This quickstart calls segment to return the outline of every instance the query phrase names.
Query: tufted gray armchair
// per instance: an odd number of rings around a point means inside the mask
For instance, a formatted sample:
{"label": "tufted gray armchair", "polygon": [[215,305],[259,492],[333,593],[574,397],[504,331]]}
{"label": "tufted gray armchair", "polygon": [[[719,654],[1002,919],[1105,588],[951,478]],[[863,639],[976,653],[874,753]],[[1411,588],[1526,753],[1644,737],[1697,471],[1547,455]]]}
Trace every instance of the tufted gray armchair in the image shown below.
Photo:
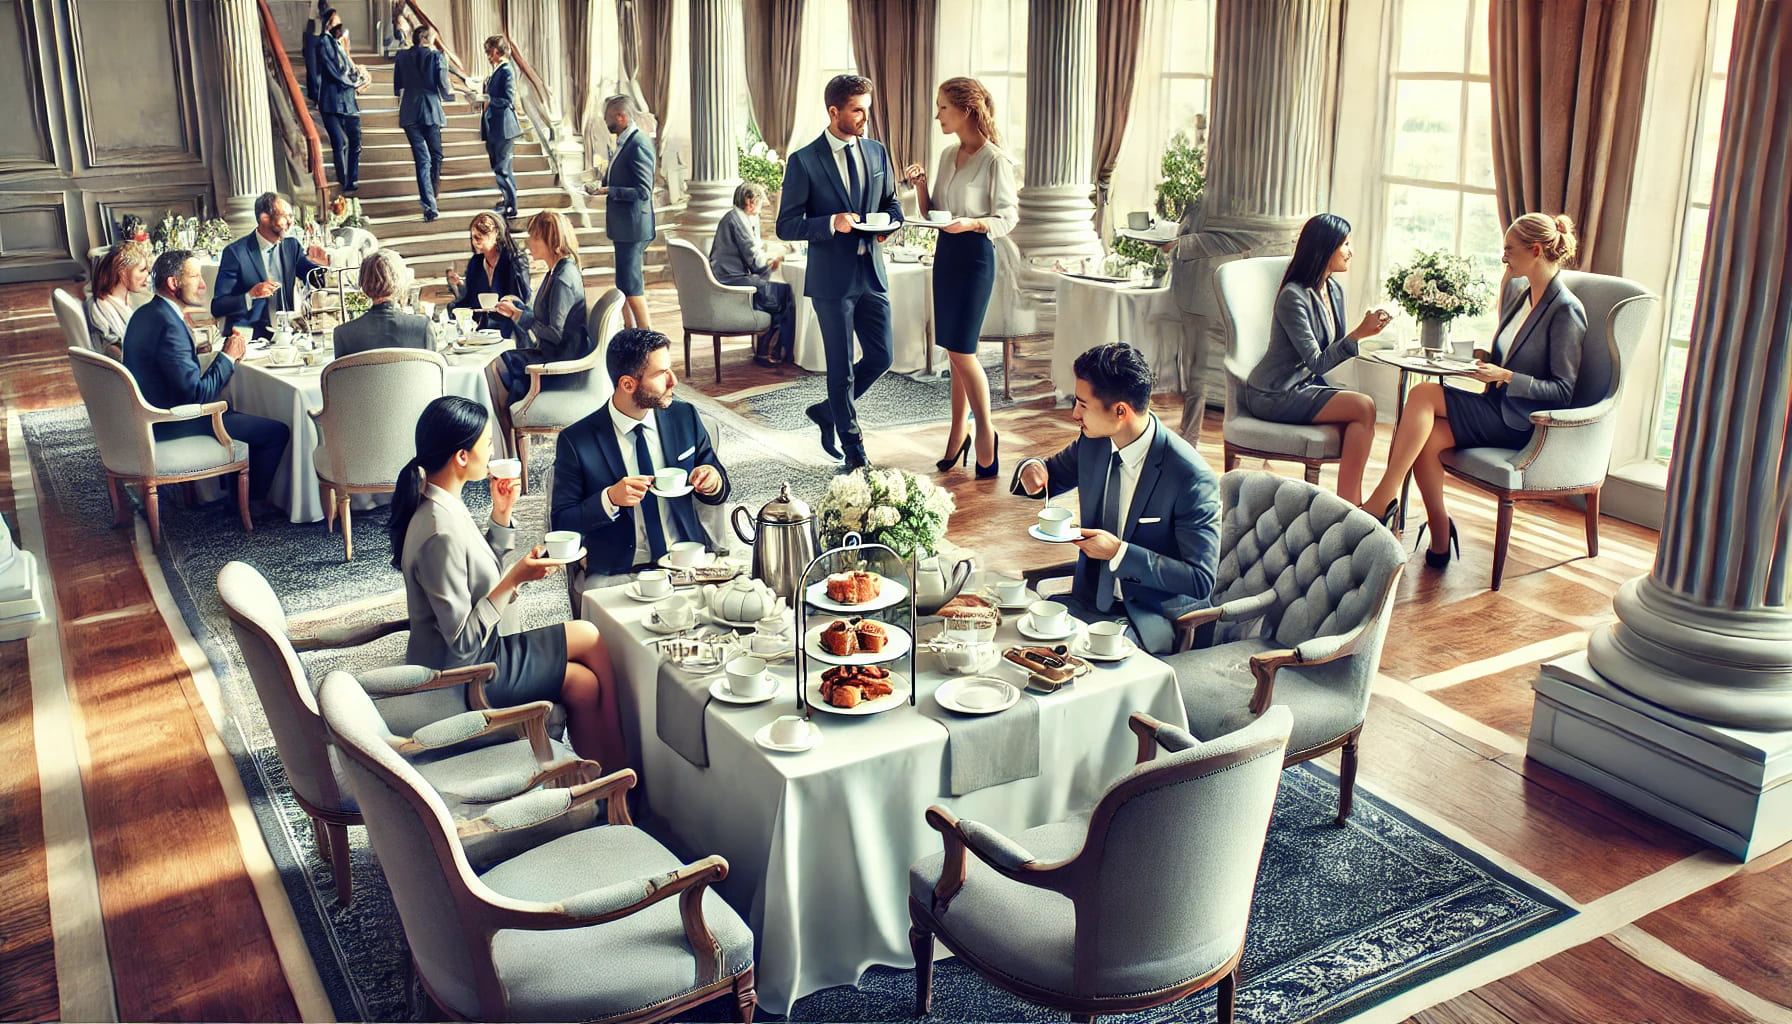
{"label": "tufted gray armchair", "polygon": [[723,285],[716,279],[707,259],[696,246],[682,239],[673,239],[666,244],[680,304],[684,335],[684,366],[687,377],[691,371],[691,341],[694,334],[711,335],[714,342],[715,382],[721,383],[721,344],[724,336],[755,335],[755,351],[762,347],[765,334],[773,328],[771,314],[753,308],[754,287],[744,285],[736,286]]}
{"label": "tufted gray armchair", "polygon": [[[468,686],[480,687],[495,674],[495,665],[487,664],[440,672],[409,665],[363,672],[360,684],[376,697],[389,740],[410,758],[421,775],[455,811],[514,797],[540,784],[589,782],[600,769],[549,738],[544,724],[551,706],[546,702],[499,710],[468,711],[464,693]],[[262,575],[244,562],[231,561],[219,573],[218,590],[277,747],[294,798],[312,820],[320,853],[333,870],[340,905],[353,901],[347,826],[363,822],[319,713],[311,685],[287,631],[287,618],[277,597]],[[492,858],[505,847],[489,842],[477,854]],[[366,639],[350,631],[340,635],[343,647]],[[495,741],[520,732],[521,738]],[[475,739],[488,745],[468,748]]]}
{"label": "tufted gray armchair", "polygon": [[[686,865],[630,821],[624,797],[636,777],[627,769],[570,789],[538,790],[492,806],[479,819],[455,824],[444,802],[388,741],[372,699],[348,672],[331,672],[323,681],[318,700],[386,876],[423,987],[444,1012],[456,1018],[490,1020],[656,1020],[674,1017],[707,1000],[733,993],[738,1020],[750,1022],[757,1000],[753,985],[753,934],[711,888],[727,876],[727,862],[714,855]],[[608,823],[581,829],[532,847],[476,874],[463,849],[463,838],[538,827],[604,800]]]}
{"label": "tufted gray armchair", "polygon": [[[510,408],[511,445],[520,462],[525,490],[527,485],[530,448],[534,437],[551,437],[598,409],[610,399],[613,389],[605,363],[610,338],[621,328],[623,297],[619,290],[611,287],[600,298],[587,319],[588,334],[594,343],[588,356],[578,359],[526,365],[530,390]],[[577,386],[548,387],[547,378],[574,377]]]}
{"label": "tufted gray armchair", "polygon": [[1226,336],[1225,370],[1227,393],[1223,430],[1224,469],[1235,469],[1240,455],[1271,460],[1295,461],[1305,465],[1305,480],[1317,484],[1322,465],[1341,458],[1342,430],[1330,424],[1290,424],[1257,419],[1244,410],[1242,394],[1245,382],[1267,351],[1278,291],[1290,257],[1255,257],[1220,264],[1214,272],[1214,284]]}
{"label": "tufted gray armchair", "polygon": [[[1535,412],[1530,418],[1535,427],[1530,442],[1521,450],[1490,448],[1453,448],[1442,453],[1441,461],[1449,474],[1497,497],[1498,507],[1491,589],[1500,589],[1515,501],[1582,495],[1585,501],[1585,532],[1589,557],[1598,555],[1599,494],[1609,467],[1616,422],[1612,415],[1621,389],[1623,360],[1630,355],[1660,299],[1638,283],[1618,277],[1562,270],[1559,276],[1568,290],[1582,303],[1588,320],[1572,408]],[[1521,278],[1514,286],[1527,287]]]}
{"label": "tufted gray armchair", "polygon": [[[1231,733],[1274,704],[1288,705],[1294,721],[1286,762],[1291,765],[1342,747],[1339,824],[1351,814],[1359,738],[1390,617],[1395,585],[1406,559],[1396,538],[1367,513],[1317,486],[1259,471],[1233,471],[1221,476],[1221,548],[1211,607],[1189,613],[1178,620],[1178,652],[1163,659],[1175,670],[1194,736],[1211,738]],[[1211,627],[1211,645],[1187,650],[1197,633]]]}
{"label": "tufted gray armchair", "polygon": [[1235,732],[1203,743],[1187,732],[1135,712],[1128,723],[1139,739],[1138,765],[1113,785],[1087,815],[1033,829],[1011,838],[935,806],[926,811],[928,823],[943,835],[944,850],[911,866],[909,907],[916,972],[917,1016],[930,1010],[934,936],[987,981],[1032,1001],[1069,1013],[1074,1021],[1161,1005],[1218,984],[1218,1020],[1230,1023],[1254,887],[1291,729],[1290,712],[1278,705]]}
{"label": "tufted gray armchair", "polygon": [[331,361],[321,374],[322,409],[308,410],[320,436],[312,459],[325,502],[327,527],[333,530],[338,517],[342,525],[345,560],[353,559],[350,501],[353,494],[390,492],[414,450],[415,427],[425,407],[444,393],[445,360],[433,351],[390,348],[366,351]]}

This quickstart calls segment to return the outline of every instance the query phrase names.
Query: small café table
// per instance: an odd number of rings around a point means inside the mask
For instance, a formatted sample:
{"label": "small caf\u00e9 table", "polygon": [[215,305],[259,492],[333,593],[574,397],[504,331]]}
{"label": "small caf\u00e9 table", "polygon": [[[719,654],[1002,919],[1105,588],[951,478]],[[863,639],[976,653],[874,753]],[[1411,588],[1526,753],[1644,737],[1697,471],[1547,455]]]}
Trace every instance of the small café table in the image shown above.
{"label": "small caf\u00e9 table", "polygon": [[1059,272],[1057,290],[1057,317],[1051,361],[1051,378],[1056,399],[1063,400],[1075,397],[1074,361],[1082,352],[1103,343],[1126,342],[1140,350],[1156,373],[1157,390],[1178,390],[1181,386],[1181,314],[1168,287],[1145,287],[1127,281]]}
{"label": "small caf\u00e9 table", "polygon": [[[1403,415],[1405,402],[1413,376],[1433,376],[1445,381],[1445,386],[1465,386],[1448,382],[1448,378],[1466,378],[1473,370],[1472,359],[1467,366],[1462,365],[1465,358],[1459,351],[1470,346],[1459,346],[1447,351],[1423,352],[1384,350],[1368,353],[1361,357],[1392,366],[1399,370],[1399,380],[1396,392],[1396,426]],[[1412,474],[1410,468],[1403,479],[1395,527],[1404,531],[1408,506]],[[1464,390],[1479,390],[1482,385],[1470,380]],[[1371,510],[1371,514],[1379,514],[1378,510]]]}
{"label": "small caf\u00e9 table", "polygon": [[[698,768],[658,738],[655,708],[659,660],[644,624],[652,606],[628,598],[620,586],[585,592],[581,614],[600,627],[617,672],[624,727],[643,764],[643,780],[655,816],[667,824],[692,857],[720,853],[730,864],[721,892],[751,923],[757,939],[756,980],[762,1008],[784,1014],[799,997],[830,987],[854,983],[870,965],[912,966],[907,905],[909,865],[943,848],[941,838],[923,819],[926,807],[937,804],[1009,835],[1089,811],[1109,785],[1134,767],[1138,745],[1125,720],[1137,710],[1182,727],[1187,720],[1173,671],[1161,661],[1141,651],[1121,663],[1096,663],[1091,672],[1050,695],[1027,695],[1039,704],[1039,774],[956,796],[947,796],[947,729],[908,704],[859,718],[812,712],[823,739],[803,753],[772,753],[756,745],[754,734],[779,716],[799,713],[792,662],[773,663],[778,695],[765,704],[738,706],[711,700],[704,713],[709,767]],[[918,696],[924,698],[949,679],[931,653],[915,653]],[[1023,644],[1011,614],[1005,614],[995,645]],[[906,676],[907,659],[887,666]],[[923,618],[923,638],[935,628]]]}
{"label": "small caf\u00e9 table", "polygon": [[[892,371],[910,373],[931,369],[930,354],[933,342],[931,266],[915,262],[897,262],[886,251],[885,266],[889,289]],[[806,271],[806,257],[786,257],[780,268],[783,279],[792,287],[795,303],[793,360],[804,369],[817,372],[826,372],[825,346],[812,303],[803,293]]]}

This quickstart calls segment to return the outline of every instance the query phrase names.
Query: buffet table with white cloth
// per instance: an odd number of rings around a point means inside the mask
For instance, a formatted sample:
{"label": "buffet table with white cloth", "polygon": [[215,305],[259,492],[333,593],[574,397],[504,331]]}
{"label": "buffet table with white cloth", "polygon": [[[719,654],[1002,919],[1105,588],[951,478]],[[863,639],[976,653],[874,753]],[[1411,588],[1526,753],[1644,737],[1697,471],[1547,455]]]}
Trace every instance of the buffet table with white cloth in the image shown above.
{"label": "buffet table with white cloth", "polygon": [[[907,703],[861,718],[814,711],[822,742],[802,753],[771,753],[755,743],[755,733],[779,717],[799,711],[791,661],[773,664],[779,694],[767,703],[742,706],[711,700],[703,713],[709,767],[697,767],[658,737],[656,711],[659,659],[644,623],[652,607],[629,598],[620,586],[586,592],[581,611],[604,635],[620,681],[619,706],[644,767],[643,784],[654,814],[671,828],[693,856],[721,854],[730,864],[721,892],[750,922],[757,938],[756,979],[761,1007],[784,1014],[799,997],[830,987],[854,983],[870,965],[912,966],[907,901],[909,864],[942,849],[941,837],[924,822],[924,810],[935,803],[1009,834],[1088,811],[1109,785],[1133,767],[1138,745],[1125,720],[1137,710],[1183,727],[1187,720],[1174,674],[1164,663],[1140,651],[1121,663],[1102,665],[1052,695],[1024,695],[1038,703],[1038,775],[948,797],[947,729]],[[932,654],[917,653],[915,664],[922,701],[948,679]],[[1010,615],[996,637],[998,647],[1022,642]],[[906,676],[907,660],[886,666]]]}
{"label": "buffet table with white cloth", "polygon": [[1074,361],[1078,355],[1097,345],[1123,340],[1142,351],[1157,375],[1156,391],[1181,390],[1181,313],[1168,287],[1139,287],[1123,282],[1102,281],[1062,274],[1057,285],[1056,324],[1050,375],[1056,397],[1061,400],[1075,397]]}
{"label": "buffet table with white cloth", "polygon": [[[909,373],[926,369],[928,350],[932,343],[932,268],[928,264],[895,262],[886,255],[885,265],[889,288],[893,371]],[[788,257],[779,268],[783,278],[792,288],[796,304],[794,320],[796,338],[793,354],[794,361],[804,369],[817,372],[826,371],[825,345],[812,304],[803,294],[806,271],[806,258]]]}

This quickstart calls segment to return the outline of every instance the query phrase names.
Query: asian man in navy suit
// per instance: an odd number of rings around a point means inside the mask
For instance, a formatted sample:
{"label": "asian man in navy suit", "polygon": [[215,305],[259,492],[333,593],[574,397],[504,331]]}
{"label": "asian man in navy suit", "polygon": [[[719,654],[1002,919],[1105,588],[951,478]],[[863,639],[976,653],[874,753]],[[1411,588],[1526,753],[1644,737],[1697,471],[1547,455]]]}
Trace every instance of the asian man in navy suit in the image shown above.
{"label": "asian man in navy suit", "polygon": [[607,129],[616,137],[614,152],[605,171],[603,185],[592,193],[606,198],[605,232],[615,246],[615,283],[625,297],[625,323],[631,327],[651,327],[644,295],[643,259],[646,248],[655,236],[654,201],[655,156],[653,143],[634,122],[634,103],[628,96],[618,95],[607,98],[603,114]]}
{"label": "asian man in navy suit", "polygon": [[399,120],[412,150],[424,222],[437,220],[436,193],[443,162],[441,132],[445,122],[443,103],[453,99],[445,55],[434,47],[435,31],[428,26],[420,26],[412,33],[412,46],[399,52],[394,61],[394,93],[400,97]]}
{"label": "asian man in navy suit", "polygon": [[[124,339],[122,359],[150,405],[163,409],[218,401],[245,349],[242,339],[227,334],[222,352],[203,370],[195,352],[193,333],[184,310],[201,302],[206,288],[194,253],[184,250],[171,250],[158,257],[152,269],[156,296],[131,316]],[[237,412],[224,412],[222,423],[232,438],[249,446],[251,499],[264,500],[289,438],[288,427],[279,421]],[[212,434],[211,420],[204,418],[155,425],[156,440]]]}
{"label": "asian man in navy suit", "polygon": [[272,331],[272,312],[293,310],[295,282],[312,271],[328,267],[328,254],[319,246],[305,250],[296,238],[285,237],[292,224],[291,208],[284,196],[270,192],[257,197],[254,209],[257,220],[257,230],[229,244],[221,255],[210,311],[226,335],[239,325],[251,325],[257,337],[265,337]]}
{"label": "asian man in navy suit", "polygon": [[1218,478],[1191,446],[1148,411],[1154,375],[1144,355],[1126,343],[1109,343],[1085,351],[1074,361],[1076,399],[1071,418],[1081,426],[1081,437],[1049,459],[1027,459],[1018,468],[1014,491],[1033,499],[1078,490],[1081,528],[1072,543],[1079,549],[1071,594],[1064,600],[1073,615],[1086,621],[1125,618],[1138,645],[1155,654],[1169,653],[1174,641],[1173,619],[1210,602],[1218,564],[1220,508]]}
{"label": "asian man in navy suit", "polygon": [[[825,93],[830,125],[816,141],[789,155],[775,231],[781,240],[806,240],[810,249],[803,293],[811,300],[823,335],[828,375],[828,401],[807,407],[806,414],[820,429],[822,446],[831,456],[842,457],[833,440],[838,432],[848,470],[868,464],[855,403],[891,364],[890,304],[880,242],[902,224],[903,216],[895,191],[896,176],[884,146],[865,137],[872,85],[866,77],[840,74],[829,81]],[[874,236],[854,227],[872,213],[886,214],[890,228]],[[855,332],[862,352],[856,364],[852,357]]]}
{"label": "asian man in navy suit", "polygon": [[[672,543],[697,540],[713,551],[715,542],[700,523],[693,500],[720,506],[729,496],[730,482],[695,407],[672,396],[675,384],[668,337],[650,329],[624,328],[611,339],[605,361],[615,389],[609,403],[561,432],[558,439],[551,510],[552,529],[578,531],[584,536],[586,578],[619,575],[662,558]],[[664,468],[685,468],[690,493],[665,499],[650,493],[654,473]]]}
{"label": "asian man in navy suit", "polygon": [[515,139],[523,134],[515,111],[516,95],[515,72],[508,60],[509,46],[504,37],[493,35],[484,42],[485,53],[493,68],[486,84],[486,101],[481,117],[481,133],[502,199],[493,209],[508,218],[518,217],[517,190],[511,166]]}

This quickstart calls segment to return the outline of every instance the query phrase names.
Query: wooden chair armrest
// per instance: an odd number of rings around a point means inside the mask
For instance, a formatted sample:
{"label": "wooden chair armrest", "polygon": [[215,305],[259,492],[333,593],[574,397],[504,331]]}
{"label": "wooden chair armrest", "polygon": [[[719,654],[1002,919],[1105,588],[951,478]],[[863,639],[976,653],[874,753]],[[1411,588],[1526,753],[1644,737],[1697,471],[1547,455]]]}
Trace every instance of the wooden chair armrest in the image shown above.
{"label": "wooden chair armrest", "polygon": [[[565,792],[566,804],[534,819],[502,825],[493,824],[489,810],[478,818],[457,821],[457,834],[462,839],[499,832],[538,827],[569,815],[573,812],[602,800],[610,801],[609,823],[633,825],[627,814],[624,794],[634,785],[636,777],[631,770],[624,770],[602,778],[595,777],[601,770],[595,761],[570,759],[533,774],[527,789],[516,797],[491,805],[496,808],[523,798],[532,799],[528,793],[551,790]],[[582,780],[570,786],[544,784],[564,782],[569,779]],[[622,807],[619,821],[616,806]]]}
{"label": "wooden chair armrest", "polygon": [[1319,665],[1354,655],[1362,645],[1373,620],[1368,620],[1353,631],[1340,637],[1325,637],[1303,643],[1292,649],[1263,652],[1250,658],[1250,668],[1256,684],[1249,708],[1252,714],[1261,715],[1273,702],[1274,675],[1280,668],[1291,665]]}
{"label": "wooden chair armrest", "polygon": [[[638,778],[634,770],[625,768],[587,783],[574,787],[575,801],[588,796],[590,801],[607,800],[607,820],[609,824],[632,825],[633,821],[627,808],[626,793],[636,785]],[[596,762],[583,762],[595,766]]]}
{"label": "wooden chair armrest", "polygon": [[[546,721],[553,705],[545,699],[513,707],[476,709],[429,725],[436,729],[450,722],[459,722],[468,716],[479,715],[484,721],[480,727],[466,734],[439,739],[430,737],[420,740],[415,736],[394,740],[394,749],[403,756],[453,746],[506,730],[518,730],[529,742],[539,765],[550,765],[553,759],[546,729]],[[419,729],[417,736],[423,735],[426,729]]]}
{"label": "wooden chair armrest", "polygon": [[1196,609],[1179,616],[1173,621],[1174,637],[1172,652],[1179,653],[1191,649],[1195,638],[1200,628],[1220,619],[1223,611],[1221,607],[1210,606]]}
{"label": "wooden chair armrest", "polygon": [[[965,830],[959,819],[943,807],[934,804],[925,811],[926,822],[943,836],[945,856],[940,878],[935,887],[932,901],[934,913],[943,913],[965,883],[967,871],[966,851],[973,853],[992,870],[1008,878],[1032,886],[1063,892],[1063,871],[1075,858],[1056,864],[1043,864],[1030,860],[1013,867],[1000,863],[983,843]],[[1010,840],[1018,852],[1025,852]]]}
{"label": "wooden chair armrest", "polygon": [[183,422],[210,416],[213,432],[217,441],[227,449],[231,448],[233,441],[225,428],[222,417],[229,407],[227,402],[220,400],[192,407],[182,406],[180,411],[159,409],[152,406],[145,406],[146,418],[152,423]]}

